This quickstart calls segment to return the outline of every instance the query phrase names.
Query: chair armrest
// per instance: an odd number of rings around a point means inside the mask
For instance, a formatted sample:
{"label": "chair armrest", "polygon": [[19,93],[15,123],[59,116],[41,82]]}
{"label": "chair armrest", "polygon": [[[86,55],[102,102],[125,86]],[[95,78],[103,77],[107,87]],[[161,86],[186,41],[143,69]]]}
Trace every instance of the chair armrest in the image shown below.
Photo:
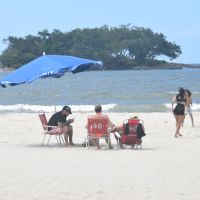
{"label": "chair armrest", "polygon": [[58,128],[58,126],[55,126],[43,125],[44,128],[53,128],[51,129],[55,128]]}
{"label": "chair armrest", "polygon": [[117,132],[113,133],[119,138],[121,138],[121,135]]}

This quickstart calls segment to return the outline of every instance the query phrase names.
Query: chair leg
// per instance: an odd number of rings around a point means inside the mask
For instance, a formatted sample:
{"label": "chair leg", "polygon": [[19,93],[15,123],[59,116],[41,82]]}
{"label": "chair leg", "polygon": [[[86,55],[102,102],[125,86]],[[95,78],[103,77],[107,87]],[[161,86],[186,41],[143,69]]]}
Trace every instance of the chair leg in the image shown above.
{"label": "chair leg", "polygon": [[86,137],[86,147],[89,148],[90,148],[90,144],[91,138],[90,137]]}
{"label": "chair leg", "polygon": [[45,139],[47,134],[45,132],[44,135],[45,133],[44,138],[42,144],[43,145],[44,145]]}
{"label": "chair leg", "polygon": [[110,147],[110,137],[106,138],[108,142],[108,150]]}
{"label": "chair leg", "polygon": [[109,133],[107,138],[108,142],[108,147],[109,149],[113,149],[113,147],[111,143],[111,137]]}
{"label": "chair leg", "polygon": [[62,134],[61,137],[61,138],[63,142],[64,145],[65,143],[65,141]]}
{"label": "chair leg", "polygon": [[[64,139],[62,135],[56,135],[55,135],[57,143],[61,145],[63,141],[64,144],[65,143]],[[47,134],[45,132],[44,138],[42,142],[42,145],[44,145]],[[48,137],[47,145],[48,145],[50,141],[51,136],[49,133],[49,139]],[[57,136],[60,138],[58,140]]]}
{"label": "chair leg", "polygon": [[58,135],[59,139],[59,144],[61,145],[62,144],[61,135]]}
{"label": "chair leg", "polygon": [[61,135],[58,135],[59,141],[60,146],[62,142],[61,141]]}
{"label": "chair leg", "polygon": [[120,142],[121,138],[121,135],[117,132],[115,132],[114,135],[115,138],[117,143],[117,148],[121,147],[121,143],[120,145],[121,141]]}
{"label": "chair leg", "polygon": [[58,144],[60,144],[58,139],[56,134],[55,137],[57,141]]}
{"label": "chair leg", "polygon": [[58,135],[56,135],[58,145],[59,144],[60,146],[61,143],[60,136]]}
{"label": "chair leg", "polygon": [[86,143],[86,147],[89,148],[89,137],[86,137],[86,141],[85,139]]}
{"label": "chair leg", "polygon": [[51,136],[52,135],[49,135],[49,138],[47,144],[48,146]]}
{"label": "chair leg", "polygon": [[60,146],[62,143],[62,141],[64,145],[65,142],[63,138],[62,134],[57,136],[59,137],[59,140]]}
{"label": "chair leg", "polygon": [[119,147],[119,142],[117,140],[117,150]]}

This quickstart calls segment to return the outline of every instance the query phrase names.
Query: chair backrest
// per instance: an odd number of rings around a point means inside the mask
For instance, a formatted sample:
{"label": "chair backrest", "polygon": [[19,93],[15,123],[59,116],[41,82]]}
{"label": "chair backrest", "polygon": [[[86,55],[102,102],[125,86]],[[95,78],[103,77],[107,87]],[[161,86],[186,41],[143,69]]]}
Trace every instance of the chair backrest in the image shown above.
{"label": "chair backrest", "polygon": [[96,118],[88,117],[88,134],[93,135],[97,137],[102,137],[106,135],[108,135],[108,119],[104,118]]}
{"label": "chair backrest", "polygon": [[44,130],[47,130],[48,126],[47,128],[48,124],[47,119],[45,114],[44,111],[40,110],[39,112],[38,110],[38,115],[40,119],[42,126]]}
{"label": "chair backrest", "polygon": [[137,137],[137,130],[138,124],[139,124],[141,120],[139,119],[127,119],[129,120],[125,120],[123,124],[123,134],[121,138],[121,142],[122,144],[133,145],[141,143],[141,140],[138,140]]}
{"label": "chair backrest", "polygon": [[127,134],[133,135],[137,135],[137,126],[140,122],[140,120],[138,119],[129,119],[125,121],[123,125],[124,133]]}

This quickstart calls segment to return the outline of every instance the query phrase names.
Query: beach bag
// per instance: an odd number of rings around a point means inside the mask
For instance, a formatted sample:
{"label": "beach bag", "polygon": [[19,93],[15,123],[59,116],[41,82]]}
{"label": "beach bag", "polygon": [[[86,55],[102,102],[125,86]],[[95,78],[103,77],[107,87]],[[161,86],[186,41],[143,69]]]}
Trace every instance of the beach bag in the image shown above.
{"label": "beach bag", "polygon": [[127,135],[129,134],[129,125],[130,124],[126,123],[122,126],[124,126],[124,134]]}
{"label": "beach bag", "polygon": [[140,123],[137,125],[136,134],[137,132],[137,139],[141,139],[142,137],[146,135],[144,129],[143,125],[144,124]]}

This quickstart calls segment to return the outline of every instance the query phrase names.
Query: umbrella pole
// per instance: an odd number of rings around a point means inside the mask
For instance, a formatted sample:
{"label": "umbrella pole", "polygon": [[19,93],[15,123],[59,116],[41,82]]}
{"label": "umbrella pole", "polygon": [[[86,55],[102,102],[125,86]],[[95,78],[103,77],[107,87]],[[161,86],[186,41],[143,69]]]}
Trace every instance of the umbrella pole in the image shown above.
{"label": "umbrella pole", "polygon": [[54,106],[53,104],[54,108],[54,112],[57,112],[56,105],[56,97],[55,93],[56,89],[56,83],[53,77],[52,76],[53,81],[52,88],[52,96],[53,98],[51,99],[54,99]]}

